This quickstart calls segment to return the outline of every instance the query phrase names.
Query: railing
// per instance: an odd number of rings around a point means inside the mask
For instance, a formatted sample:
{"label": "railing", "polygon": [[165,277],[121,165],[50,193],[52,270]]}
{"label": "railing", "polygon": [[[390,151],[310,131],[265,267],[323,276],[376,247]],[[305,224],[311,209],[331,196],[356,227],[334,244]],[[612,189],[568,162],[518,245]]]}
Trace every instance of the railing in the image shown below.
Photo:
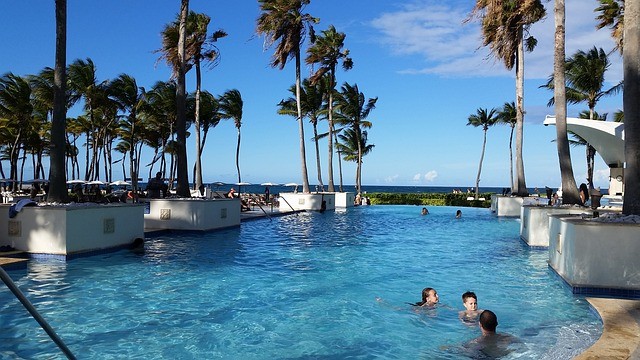
{"label": "railing", "polygon": [[31,315],[40,325],[61,350],[66,355],[68,359],[77,359],[73,354],[42,316],[38,312],[16,285],[11,278],[1,266],[0,268],[0,277],[6,285],[13,293],[23,305]]}

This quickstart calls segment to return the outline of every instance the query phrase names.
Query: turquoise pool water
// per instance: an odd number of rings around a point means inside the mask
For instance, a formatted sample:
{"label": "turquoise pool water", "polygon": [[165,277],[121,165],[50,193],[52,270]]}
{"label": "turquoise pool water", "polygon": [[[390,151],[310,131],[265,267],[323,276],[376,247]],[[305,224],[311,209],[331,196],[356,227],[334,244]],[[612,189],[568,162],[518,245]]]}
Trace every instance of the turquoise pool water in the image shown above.
{"label": "turquoise pool water", "polygon": [[[468,358],[459,346],[481,334],[477,326],[464,324],[457,317],[462,308],[461,293],[475,290],[480,308],[493,310],[499,318],[498,331],[510,333],[522,341],[510,358],[529,359],[567,359],[591,345],[601,335],[601,322],[582,297],[572,295],[547,267],[547,251],[527,249],[518,238],[519,222],[513,219],[498,219],[485,209],[463,208],[463,218],[454,219],[455,207],[429,207],[430,215],[420,216],[420,206],[371,206],[333,212],[310,213],[246,222],[239,228],[209,233],[179,233],[147,239],[144,254],[125,251],[62,262],[54,260],[30,261],[28,269],[9,272],[13,279],[79,358],[94,359],[444,359]],[[47,359],[64,357],[3,284],[0,288],[0,359]],[[428,286],[437,288],[442,306],[426,312],[417,311],[405,303],[419,301],[421,289]]]}

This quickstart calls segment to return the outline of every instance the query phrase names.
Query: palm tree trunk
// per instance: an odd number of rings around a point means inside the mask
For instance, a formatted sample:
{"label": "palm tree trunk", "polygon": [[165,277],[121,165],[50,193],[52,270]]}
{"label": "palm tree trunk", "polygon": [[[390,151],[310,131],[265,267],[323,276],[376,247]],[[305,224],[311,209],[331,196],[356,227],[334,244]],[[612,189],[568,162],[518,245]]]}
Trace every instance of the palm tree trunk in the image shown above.
{"label": "palm tree trunk", "polygon": [[314,138],[316,157],[317,172],[318,180],[320,188],[324,191],[324,187],[321,174],[321,167],[320,156],[318,140],[317,123],[318,122],[314,122],[313,125]]}
{"label": "palm tree trunk", "polygon": [[181,6],[178,48],[178,72],[177,77],[176,100],[177,113],[176,122],[176,167],[176,173],[177,181],[176,194],[181,197],[190,197],[190,192],[188,180],[187,154],[186,151],[186,88],[185,77],[186,71],[185,48],[186,26],[189,4],[189,0],[181,0]]}
{"label": "palm tree trunk", "polygon": [[328,101],[328,108],[329,112],[328,117],[328,178],[328,192],[334,192],[335,188],[333,174],[333,134],[334,130],[333,117],[333,94],[334,90],[335,76],[332,70]]}
{"label": "palm tree trunk", "polygon": [[237,130],[237,135],[238,133],[237,139],[236,158],[236,165],[238,177],[238,181],[239,183],[242,182],[241,177],[240,169],[239,164],[239,156],[241,140],[241,134],[240,127],[238,127]]}
{"label": "palm tree trunk", "polygon": [[300,76],[301,60],[300,52],[299,49],[296,53],[296,60],[295,58],[296,66],[296,101],[297,105],[299,130],[300,140],[300,151],[302,175],[303,193],[310,193],[309,184],[307,168],[306,161],[305,140],[304,133],[304,126],[302,117],[301,98],[301,80]]}
{"label": "palm tree trunk", "polygon": [[623,101],[625,121],[625,157],[627,165],[625,171],[623,213],[627,215],[640,215],[640,104],[638,100],[640,94],[640,3],[636,1],[627,1],[625,5],[624,18],[624,47],[623,58],[624,80],[625,86],[623,96]]}
{"label": "palm tree trunk", "polygon": [[337,148],[338,159],[339,169],[339,191],[342,192],[343,192],[343,177],[342,168],[341,164],[342,164],[341,152],[338,146],[338,141],[337,136],[334,131],[336,148]]}
{"label": "palm tree trunk", "polygon": [[478,200],[479,196],[479,184],[480,180],[483,161],[485,151],[487,134],[487,130],[486,129],[482,132],[484,132],[483,139],[483,144],[481,154],[478,171],[476,180],[475,193],[475,200]]}
{"label": "palm tree trunk", "polygon": [[523,139],[524,117],[524,49],[522,29],[521,26],[518,36],[518,46],[516,68],[516,169],[517,173],[516,180],[515,192],[517,196],[528,196],[528,191],[526,186],[525,177],[523,157]]}
{"label": "palm tree trunk", "polygon": [[49,192],[47,197],[47,201],[54,202],[67,202],[67,196],[65,166],[65,152],[66,96],[66,42],[67,4],[66,0],[55,0],[56,34],[54,80],[54,106],[51,129],[49,181]]}
{"label": "palm tree trunk", "polygon": [[202,184],[202,174],[201,153],[202,155],[201,146],[201,141],[200,139],[201,135],[200,112],[201,73],[199,57],[196,57],[196,61],[195,65],[196,71],[196,83],[195,106],[195,131],[196,155],[195,168],[194,189],[198,190]]}
{"label": "palm tree trunk", "polygon": [[509,143],[510,164],[510,181],[511,179],[510,185],[511,189],[510,193],[512,193],[515,188],[514,182],[514,178],[513,173],[514,175],[513,168],[513,152],[512,148],[513,140],[514,126],[511,126],[510,138]]}
{"label": "palm tree trunk", "polygon": [[555,0],[554,14],[555,22],[555,39],[554,62],[554,94],[556,121],[557,144],[558,154],[562,183],[563,198],[562,200],[564,204],[579,204],[580,200],[573,172],[567,133],[566,112],[565,62],[565,0]]}

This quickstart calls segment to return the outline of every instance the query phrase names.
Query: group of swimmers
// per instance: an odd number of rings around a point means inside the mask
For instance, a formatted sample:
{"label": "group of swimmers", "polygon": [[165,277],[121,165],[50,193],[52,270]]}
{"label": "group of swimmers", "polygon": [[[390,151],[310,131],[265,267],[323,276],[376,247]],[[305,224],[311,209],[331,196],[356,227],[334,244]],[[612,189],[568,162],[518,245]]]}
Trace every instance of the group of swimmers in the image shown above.
{"label": "group of swimmers", "polygon": [[[493,358],[503,356],[512,351],[507,347],[516,340],[508,334],[497,334],[496,330],[498,323],[496,314],[490,310],[484,310],[478,309],[478,303],[476,294],[470,290],[462,294],[462,300],[465,310],[459,311],[459,318],[466,323],[473,323],[478,322],[482,335],[478,338],[471,341],[465,347],[474,351]],[[428,287],[422,290],[422,301],[410,305],[421,307],[435,307],[439,302],[439,297],[437,292],[434,288]]]}
{"label": "group of swimmers", "polygon": [[[425,207],[423,207],[421,211],[421,215],[428,215],[429,213],[428,209]],[[455,217],[458,219],[462,217],[462,211],[457,209]]]}

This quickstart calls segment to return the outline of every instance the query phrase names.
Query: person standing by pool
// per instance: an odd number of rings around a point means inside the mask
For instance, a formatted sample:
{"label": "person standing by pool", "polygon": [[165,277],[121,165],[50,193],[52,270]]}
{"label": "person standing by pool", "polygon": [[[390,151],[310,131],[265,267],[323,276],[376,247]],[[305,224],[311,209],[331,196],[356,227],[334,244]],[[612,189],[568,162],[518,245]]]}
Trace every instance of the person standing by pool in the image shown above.
{"label": "person standing by pool", "polygon": [[412,305],[422,307],[427,307],[436,305],[439,301],[439,297],[436,290],[430,287],[429,287],[422,289],[422,301],[416,303],[410,304]]}

